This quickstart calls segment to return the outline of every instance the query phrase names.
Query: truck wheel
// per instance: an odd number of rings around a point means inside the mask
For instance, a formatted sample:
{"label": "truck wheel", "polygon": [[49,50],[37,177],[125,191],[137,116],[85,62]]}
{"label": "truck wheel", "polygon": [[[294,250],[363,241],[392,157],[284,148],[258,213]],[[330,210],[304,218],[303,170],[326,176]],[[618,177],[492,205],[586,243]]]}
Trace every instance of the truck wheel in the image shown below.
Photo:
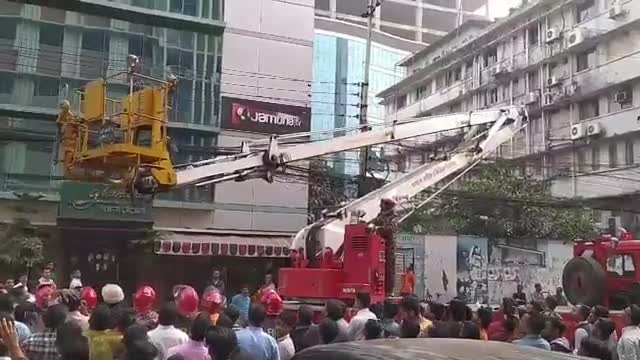
{"label": "truck wheel", "polygon": [[573,304],[584,304],[591,306],[601,304],[605,291],[606,273],[600,264],[594,259],[590,257],[575,257],[568,262],[563,271],[562,282],[564,290],[568,300]]}

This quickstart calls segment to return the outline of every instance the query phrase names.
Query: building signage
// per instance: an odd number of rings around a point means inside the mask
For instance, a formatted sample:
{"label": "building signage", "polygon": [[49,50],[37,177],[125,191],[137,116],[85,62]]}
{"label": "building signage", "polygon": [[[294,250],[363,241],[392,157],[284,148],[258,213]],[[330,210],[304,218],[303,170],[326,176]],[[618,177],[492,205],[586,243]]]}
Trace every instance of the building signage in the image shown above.
{"label": "building signage", "polygon": [[134,198],[124,189],[111,185],[74,182],[63,182],[60,192],[60,200],[58,218],[63,219],[71,219],[99,221],[149,222],[152,221],[151,211],[152,207],[152,201],[143,197],[142,195],[138,195]]}
{"label": "building signage", "polygon": [[284,134],[310,131],[310,108],[271,103],[261,102],[235,98],[223,97],[222,102],[222,126],[224,129],[273,134]]}

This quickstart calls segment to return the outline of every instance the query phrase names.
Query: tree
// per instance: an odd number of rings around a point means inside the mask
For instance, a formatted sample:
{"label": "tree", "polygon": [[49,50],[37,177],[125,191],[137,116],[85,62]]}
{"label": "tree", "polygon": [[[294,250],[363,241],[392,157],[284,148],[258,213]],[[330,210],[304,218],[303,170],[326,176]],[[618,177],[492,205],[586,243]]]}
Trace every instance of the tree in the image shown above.
{"label": "tree", "polygon": [[31,224],[28,219],[18,218],[11,223],[4,225],[3,233],[0,239],[0,263],[8,267],[23,266],[30,267],[43,261],[44,259],[44,246],[43,239],[47,237],[46,233]]}
{"label": "tree", "polygon": [[589,215],[582,208],[569,208],[565,206],[558,206],[558,199],[553,198],[549,192],[545,182],[529,176],[515,176],[511,168],[494,164],[484,168],[472,178],[465,181],[461,191],[445,191],[434,202],[417,211],[407,219],[404,230],[424,229],[427,233],[438,220],[445,220],[456,233],[480,236],[496,239],[558,239],[569,240],[588,237],[594,234],[595,228]]}

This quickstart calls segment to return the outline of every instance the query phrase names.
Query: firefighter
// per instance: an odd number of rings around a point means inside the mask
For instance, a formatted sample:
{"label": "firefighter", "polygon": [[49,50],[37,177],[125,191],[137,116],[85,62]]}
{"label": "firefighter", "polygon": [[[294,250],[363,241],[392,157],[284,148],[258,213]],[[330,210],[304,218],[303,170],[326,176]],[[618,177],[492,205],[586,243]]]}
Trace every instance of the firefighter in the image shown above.
{"label": "firefighter", "polygon": [[98,300],[98,296],[96,291],[91,287],[88,286],[83,288],[80,292],[81,302],[81,313],[86,316],[89,316],[93,310],[97,306]]}
{"label": "firefighter", "polygon": [[143,286],[138,288],[134,295],[133,303],[136,314],[136,322],[141,325],[145,326],[148,330],[152,330],[158,325],[158,313],[153,310],[156,299],[156,292],[151,286]]}
{"label": "firefighter", "polygon": [[378,234],[385,240],[385,288],[387,295],[391,295],[393,293],[395,280],[395,243],[394,236],[397,231],[397,219],[395,211],[396,204],[394,200],[387,198],[383,198],[380,203],[380,212],[370,223],[370,225],[374,225]]}

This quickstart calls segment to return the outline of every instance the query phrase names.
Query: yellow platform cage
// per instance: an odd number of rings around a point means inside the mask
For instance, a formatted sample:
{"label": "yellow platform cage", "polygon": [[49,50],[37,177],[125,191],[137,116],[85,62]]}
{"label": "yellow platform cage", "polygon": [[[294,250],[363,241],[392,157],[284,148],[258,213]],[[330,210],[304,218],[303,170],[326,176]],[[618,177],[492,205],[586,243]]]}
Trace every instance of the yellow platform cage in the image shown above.
{"label": "yellow platform cage", "polygon": [[[59,126],[60,156],[63,163],[65,178],[89,182],[114,183],[121,184],[139,192],[148,193],[170,188],[176,184],[176,176],[170,157],[167,123],[171,108],[171,97],[176,87],[176,79],[172,76],[167,80],[160,80],[137,73],[138,61],[136,57],[130,55],[128,59],[128,71],[115,74],[108,78],[94,80],[85,85],[77,94],[77,108],[73,109],[68,101],[63,102],[57,121]],[[129,88],[128,95],[121,99],[112,99],[107,96],[109,81],[118,81],[123,87],[124,77]]]}

